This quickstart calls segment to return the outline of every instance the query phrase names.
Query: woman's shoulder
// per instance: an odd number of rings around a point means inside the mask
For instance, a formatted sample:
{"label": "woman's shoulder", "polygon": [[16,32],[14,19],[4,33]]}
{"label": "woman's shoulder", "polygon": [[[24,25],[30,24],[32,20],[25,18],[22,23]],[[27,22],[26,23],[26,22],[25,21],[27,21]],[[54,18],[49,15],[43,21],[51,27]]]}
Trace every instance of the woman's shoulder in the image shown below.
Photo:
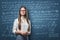
{"label": "woman's shoulder", "polygon": [[31,23],[31,21],[32,20],[28,19],[29,23]]}
{"label": "woman's shoulder", "polygon": [[18,18],[17,17],[14,21],[14,22],[18,22]]}

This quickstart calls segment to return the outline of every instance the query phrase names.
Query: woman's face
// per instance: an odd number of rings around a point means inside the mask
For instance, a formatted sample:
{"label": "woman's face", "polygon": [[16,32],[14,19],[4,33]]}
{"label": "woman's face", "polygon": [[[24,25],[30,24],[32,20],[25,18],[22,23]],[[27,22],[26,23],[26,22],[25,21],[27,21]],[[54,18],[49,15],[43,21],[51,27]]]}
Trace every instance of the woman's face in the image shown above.
{"label": "woman's face", "polygon": [[26,10],[23,6],[20,11],[22,17],[23,16],[26,14]]}

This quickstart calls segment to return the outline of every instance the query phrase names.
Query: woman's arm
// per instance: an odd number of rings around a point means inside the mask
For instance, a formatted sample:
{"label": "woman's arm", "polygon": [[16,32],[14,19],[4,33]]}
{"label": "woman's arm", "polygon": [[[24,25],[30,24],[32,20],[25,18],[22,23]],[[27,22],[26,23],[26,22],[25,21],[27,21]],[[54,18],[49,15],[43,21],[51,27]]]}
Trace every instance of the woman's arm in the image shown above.
{"label": "woman's arm", "polygon": [[31,23],[29,19],[29,26],[27,34],[30,35],[31,33]]}
{"label": "woman's arm", "polygon": [[20,31],[17,29],[18,25],[18,19],[15,19],[13,25],[12,33],[13,32],[15,34],[20,34]]}
{"label": "woman's arm", "polygon": [[13,27],[12,31],[15,35],[16,30],[17,26],[16,28],[17,25],[16,20],[17,22],[16,18],[13,23]]}

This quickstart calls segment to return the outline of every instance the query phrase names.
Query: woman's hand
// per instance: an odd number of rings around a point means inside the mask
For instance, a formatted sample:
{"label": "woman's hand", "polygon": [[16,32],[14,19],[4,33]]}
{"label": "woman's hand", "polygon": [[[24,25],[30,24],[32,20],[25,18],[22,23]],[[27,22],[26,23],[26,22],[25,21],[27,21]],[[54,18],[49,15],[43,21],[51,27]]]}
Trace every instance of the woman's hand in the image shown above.
{"label": "woman's hand", "polygon": [[21,34],[24,35],[30,35],[30,32],[22,32],[21,30]]}
{"label": "woman's hand", "polygon": [[30,34],[28,32],[24,32],[20,30],[18,30],[17,29],[16,34],[26,35]]}
{"label": "woman's hand", "polygon": [[20,30],[18,30],[17,29],[16,34],[27,35],[27,32],[24,32]]}
{"label": "woman's hand", "polygon": [[20,31],[21,34],[23,35],[27,35],[27,32]]}

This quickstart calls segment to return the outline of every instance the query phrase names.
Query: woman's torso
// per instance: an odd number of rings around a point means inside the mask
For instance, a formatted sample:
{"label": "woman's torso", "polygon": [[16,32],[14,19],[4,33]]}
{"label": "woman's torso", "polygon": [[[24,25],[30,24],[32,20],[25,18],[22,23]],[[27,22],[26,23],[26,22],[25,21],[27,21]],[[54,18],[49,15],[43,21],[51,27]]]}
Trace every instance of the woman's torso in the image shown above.
{"label": "woman's torso", "polygon": [[[21,22],[21,31],[26,32],[28,31],[28,26],[29,28],[27,21],[23,22]],[[20,23],[18,21],[18,17],[16,20],[17,24]],[[18,27],[17,25],[17,29],[18,31]]]}

